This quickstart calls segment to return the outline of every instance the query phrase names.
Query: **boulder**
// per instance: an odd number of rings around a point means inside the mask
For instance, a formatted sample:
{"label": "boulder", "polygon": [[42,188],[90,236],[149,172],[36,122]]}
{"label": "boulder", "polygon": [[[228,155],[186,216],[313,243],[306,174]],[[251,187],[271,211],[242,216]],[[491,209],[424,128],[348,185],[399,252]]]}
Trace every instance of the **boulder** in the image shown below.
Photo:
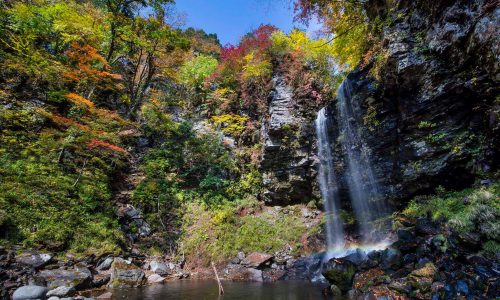
{"label": "boulder", "polygon": [[46,299],[46,295],[48,291],[46,287],[31,285],[27,286],[24,286],[17,289],[13,294],[12,299],[15,300],[20,300],[39,299]]}
{"label": "boulder", "polygon": [[24,253],[19,255],[15,257],[16,262],[35,268],[39,268],[44,266],[48,264],[52,259],[52,255],[47,253]]}
{"label": "boulder", "polygon": [[335,259],[331,259],[328,263],[324,264],[322,274],[329,282],[331,284],[335,285],[344,293],[350,290],[352,285],[353,280],[356,270],[356,266],[352,262],[348,261],[341,260]]}
{"label": "boulder", "polygon": [[70,297],[75,295],[76,293],[76,292],[75,288],[71,287],[63,286],[61,286],[59,287],[49,291],[47,294],[47,297],[55,296],[56,297]]}
{"label": "boulder", "polygon": [[92,275],[88,268],[82,267],[75,267],[74,269],[66,270],[62,269],[48,270],[43,270],[36,276],[46,281],[47,283],[47,288],[54,289],[63,286],[76,288],[74,289],[79,290],[85,289],[91,287],[92,281]]}
{"label": "boulder", "polygon": [[154,260],[150,262],[150,270],[156,274],[163,276],[168,275],[170,274],[170,270],[168,266],[165,264],[161,262],[155,261]]}
{"label": "boulder", "polygon": [[359,266],[366,262],[368,259],[366,252],[358,248],[353,252],[342,258],[344,260],[349,261],[354,264],[354,265]]}
{"label": "boulder", "polygon": [[223,273],[225,278],[229,280],[236,281],[248,281],[263,282],[263,276],[262,271],[257,269],[244,267],[240,265],[230,264],[224,269]]}
{"label": "boulder", "polygon": [[144,272],[138,267],[131,263],[120,258],[116,258],[113,263],[111,269],[111,273],[110,286],[114,288],[123,288],[138,287],[144,284],[145,276]]}
{"label": "boulder", "polygon": [[153,274],[149,276],[148,276],[147,280],[148,284],[154,284],[161,283],[165,281],[165,278],[157,274]]}
{"label": "boulder", "polygon": [[113,262],[114,258],[112,257],[107,257],[107,258],[103,260],[97,265],[96,269],[101,271],[106,270],[108,270],[111,266]]}
{"label": "boulder", "polygon": [[430,291],[435,276],[437,272],[437,268],[435,267],[433,263],[429,262],[423,267],[413,271],[409,274],[407,278],[409,284],[415,289],[425,293]]}
{"label": "boulder", "polygon": [[399,267],[401,263],[402,257],[401,252],[398,250],[390,248],[389,248],[382,251],[381,256],[381,267],[384,269],[395,269]]}
{"label": "boulder", "polygon": [[95,299],[99,300],[108,300],[112,299],[112,295],[114,295],[110,292],[105,292],[107,293],[104,293],[100,295]]}
{"label": "boulder", "polygon": [[262,266],[271,260],[273,256],[263,253],[254,252],[245,257],[241,262],[241,265],[243,265],[250,268],[258,268]]}

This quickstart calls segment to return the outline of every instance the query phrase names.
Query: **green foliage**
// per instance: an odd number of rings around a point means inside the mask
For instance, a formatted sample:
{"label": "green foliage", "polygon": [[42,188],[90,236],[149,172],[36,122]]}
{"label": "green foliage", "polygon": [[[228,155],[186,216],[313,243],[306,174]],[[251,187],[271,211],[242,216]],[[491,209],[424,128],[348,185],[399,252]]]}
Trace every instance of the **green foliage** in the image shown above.
{"label": "green foliage", "polygon": [[[0,136],[1,145],[0,150],[0,178],[0,206],[6,211],[12,230],[6,238],[13,242],[22,241],[25,246],[47,247],[54,250],[68,249],[74,252],[99,251],[117,251],[123,238],[116,222],[112,217],[112,209],[109,202],[111,195],[108,185],[108,181],[111,174],[111,160],[87,153],[85,141],[89,138],[76,131],[65,133],[47,129],[37,137],[31,134],[22,134],[5,128]],[[1,114],[0,118],[3,122],[9,115]],[[32,122],[24,125],[28,127],[32,126]]]}
{"label": "green foliage", "polygon": [[287,243],[298,248],[301,236],[307,231],[300,217],[300,207],[291,207],[288,213],[278,210],[271,209],[261,212],[240,217],[238,211],[253,209],[257,203],[253,200],[241,206],[234,203],[226,203],[216,208],[208,209],[202,205],[194,204],[188,205],[183,223],[185,227],[182,241],[185,246],[186,254],[205,263],[211,260],[222,261],[234,256],[240,251],[247,253],[255,251],[272,253],[283,249]]}
{"label": "green foliage", "polygon": [[476,232],[482,236],[485,249],[493,249],[500,241],[500,200],[500,184],[497,183],[490,186],[476,189],[469,189],[458,192],[448,192],[441,191],[438,195],[429,197],[420,197],[411,201],[408,206],[402,213],[412,217],[422,216],[431,213],[434,219],[446,220],[451,228],[462,233]]}
{"label": "green foliage", "polygon": [[201,54],[192,58],[192,59],[188,61],[181,67],[179,79],[181,82],[199,91],[203,90],[205,81],[209,76],[213,74],[218,64],[218,60],[211,56]]}

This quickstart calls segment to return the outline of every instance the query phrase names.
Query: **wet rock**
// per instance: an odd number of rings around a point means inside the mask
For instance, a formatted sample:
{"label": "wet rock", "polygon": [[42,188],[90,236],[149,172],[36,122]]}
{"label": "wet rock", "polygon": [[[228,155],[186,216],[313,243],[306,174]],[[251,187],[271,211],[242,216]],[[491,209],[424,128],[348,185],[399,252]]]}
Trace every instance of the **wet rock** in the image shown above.
{"label": "wet rock", "polygon": [[340,297],[342,296],[342,292],[339,287],[333,284],[331,285],[330,285],[328,293],[330,295],[333,297]]}
{"label": "wet rock", "polygon": [[35,268],[40,268],[46,265],[51,262],[52,258],[52,255],[48,253],[24,253],[19,255],[15,257],[16,262]]}
{"label": "wet rock", "polygon": [[271,261],[271,260],[273,256],[263,253],[254,252],[245,257],[241,262],[241,264],[250,268],[258,268]]}
{"label": "wet rock", "polygon": [[381,267],[384,269],[394,269],[398,268],[401,264],[401,261],[402,257],[401,252],[396,249],[389,248],[382,251],[381,256]]}
{"label": "wet rock", "polygon": [[412,253],[410,253],[403,256],[403,258],[402,263],[403,261],[403,265],[412,264],[410,263],[415,263],[417,261],[417,257],[416,254]]}
{"label": "wet rock", "polygon": [[460,295],[467,296],[469,295],[469,287],[468,283],[464,280],[458,280],[456,284],[456,290]]}
{"label": "wet rock", "polygon": [[320,276],[322,271],[321,268],[322,256],[311,256],[295,259],[291,259],[287,260],[286,269],[287,270],[285,278],[287,280],[321,280]]}
{"label": "wet rock", "polygon": [[72,269],[67,270],[63,269],[47,270],[43,270],[36,276],[46,281],[47,283],[47,288],[54,289],[61,286],[72,287],[78,290],[85,289],[91,287],[92,279],[92,275],[90,271],[86,268],[82,267],[76,267]]}
{"label": "wet rock", "polygon": [[114,288],[123,288],[138,287],[144,284],[145,276],[144,272],[138,267],[134,265],[130,262],[119,258],[116,258],[113,263],[111,269],[111,273],[110,286]]}
{"label": "wet rock", "polygon": [[351,287],[356,270],[355,265],[349,261],[345,261],[333,259],[327,263],[323,266],[322,275],[332,284],[336,285],[344,293],[351,289]]}
{"label": "wet rock", "polygon": [[17,289],[13,294],[12,299],[15,300],[19,300],[40,299],[46,299],[46,295],[48,291],[46,287],[30,285],[31,286],[24,286]]}
{"label": "wet rock", "polygon": [[64,286],[60,286],[60,287],[51,290],[47,293],[47,297],[55,296],[56,297],[70,297],[75,295],[76,293],[76,292],[75,288],[71,287]]}
{"label": "wet rock", "polygon": [[98,288],[108,284],[112,275],[105,273],[99,273],[93,276],[92,287],[94,288]]}
{"label": "wet rock", "polygon": [[238,281],[255,281],[259,282],[263,281],[262,272],[263,271],[252,268],[245,267],[241,265],[236,265],[230,264],[224,269],[223,273],[225,278],[229,280]]}
{"label": "wet rock", "polygon": [[359,266],[366,262],[368,259],[366,252],[358,248],[352,253],[342,258],[342,260],[348,261],[352,263],[356,266],[358,267]]}
{"label": "wet rock", "polygon": [[267,269],[262,272],[262,274],[263,280],[266,282],[274,282],[283,279],[286,273],[288,273],[284,270],[276,269]]}
{"label": "wet rock", "polygon": [[415,236],[411,229],[407,228],[399,228],[397,231],[397,238],[403,241],[410,241],[414,239],[415,237]]}
{"label": "wet rock", "polygon": [[425,266],[410,273],[408,277],[408,283],[415,289],[424,292],[424,293],[430,291],[435,276],[437,272],[437,268],[435,267],[433,263],[427,263]]}
{"label": "wet rock", "polygon": [[408,294],[411,292],[411,288],[407,283],[405,280],[397,280],[390,282],[390,284],[388,286],[389,289],[399,292],[399,293]]}

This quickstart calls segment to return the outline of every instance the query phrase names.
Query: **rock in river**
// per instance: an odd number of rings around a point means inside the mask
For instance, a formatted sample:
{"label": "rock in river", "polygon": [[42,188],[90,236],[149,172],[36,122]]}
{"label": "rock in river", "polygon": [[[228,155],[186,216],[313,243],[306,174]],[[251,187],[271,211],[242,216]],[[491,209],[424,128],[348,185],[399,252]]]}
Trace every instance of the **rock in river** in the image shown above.
{"label": "rock in river", "polygon": [[245,258],[241,261],[241,264],[248,267],[253,268],[257,268],[262,266],[266,263],[270,261],[272,258],[272,256],[264,253],[262,253],[255,252],[250,254]]}
{"label": "rock in river", "polygon": [[37,276],[41,278],[47,282],[47,288],[54,289],[63,286],[76,288],[74,289],[78,290],[85,289],[90,287],[92,282],[92,275],[88,268],[82,267],[76,267],[73,269],[66,270],[64,269],[46,270],[42,270]]}
{"label": "rock in river", "polygon": [[46,299],[46,295],[48,291],[46,287],[31,285],[29,286],[24,286],[19,288],[14,292],[12,300],[19,300],[38,299]]}
{"label": "rock in river", "polygon": [[110,285],[115,288],[124,288],[137,287],[143,285],[145,278],[145,274],[140,268],[129,262],[120,258],[116,258],[113,263],[111,268],[112,272]]}

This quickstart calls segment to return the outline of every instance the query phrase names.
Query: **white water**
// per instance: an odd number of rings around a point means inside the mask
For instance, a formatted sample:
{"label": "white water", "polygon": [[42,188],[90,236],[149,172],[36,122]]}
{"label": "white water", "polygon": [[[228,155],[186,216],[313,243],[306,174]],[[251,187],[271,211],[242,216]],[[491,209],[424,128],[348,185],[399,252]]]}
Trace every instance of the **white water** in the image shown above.
{"label": "white water", "polygon": [[360,132],[363,125],[359,115],[356,114],[356,110],[352,101],[352,89],[350,79],[345,79],[339,88],[337,93],[338,107],[339,127],[342,147],[346,155],[347,169],[347,182],[353,209],[357,220],[362,242],[366,244],[375,242],[378,238],[375,232],[372,222],[384,215],[386,210],[380,196],[378,183],[374,175],[373,169],[370,157],[371,153],[370,149],[365,144]]}
{"label": "white water", "polygon": [[344,249],[345,243],[343,224],[340,215],[340,206],[338,196],[338,189],[336,177],[335,175],[333,157],[331,151],[331,143],[328,131],[328,119],[326,116],[326,111],[324,108],[319,111],[316,121],[316,131],[318,146],[318,155],[320,162],[319,167],[318,180],[325,209],[326,217],[326,234],[327,246],[329,251],[340,251]]}
{"label": "white water", "polygon": [[353,210],[356,216],[360,237],[360,244],[347,245],[344,234],[343,222],[340,216],[340,206],[338,192],[338,183],[335,173],[334,166],[335,162],[332,153],[329,131],[329,119],[324,108],[319,111],[316,121],[316,131],[318,147],[318,156],[320,161],[318,177],[321,193],[327,217],[326,222],[327,259],[344,256],[358,249],[366,251],[385,249],[390,242],[377,234],[372,222],[385,214],[386,210],[380,196],[379,189],[373,170],[370,158],[370,151],[359,133],[361,125],[352,102],[352,90],[350,80],[346,79],[339,88],[337,95],[338,105],[339,134],[341,145],[345,153],[347,185]]}

